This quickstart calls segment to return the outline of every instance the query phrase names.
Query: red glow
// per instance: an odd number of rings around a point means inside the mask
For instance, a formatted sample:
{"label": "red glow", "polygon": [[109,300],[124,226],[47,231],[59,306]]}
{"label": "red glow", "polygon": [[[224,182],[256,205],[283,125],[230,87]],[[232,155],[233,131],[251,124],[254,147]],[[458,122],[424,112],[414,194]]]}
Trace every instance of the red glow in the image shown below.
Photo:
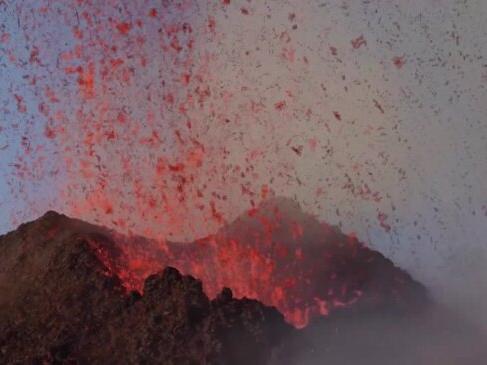
{"label": "red glow", "polygon": [[[193,244],[184,245],[166,244],[163,240],[138,242],[134,237],[123,245],[127,258],[122,266],[112,265],[129,287],[140,289],[143,278],[169,263],[202,279],[209,294],[214,296],[224,286],[231,287],[237,296],[254,297],[279,308],[293,324],[303,327],[313,316],[328,314],[335,308],[385,298],[393,284],[388,282],[364,289],[369,274],[367,263],[380,259],[356,240],[297,212],[290,214],[273,208],[263,213],[257,206],[272,195],[272,188],[288,194],[293,191],[316,191],[317,201],[340,188],[345,194],[371,204],[380,202],[382,197],[372,180],[361,182],[370,165],[357,163],[343,178],[326,178],[319,187],[310,185],[298,172],[298,163],[312,155],[316,158],[311,166],[321,168],[322,158],[333,155],[333,145],[325,147],[323,133],[333,136],[335,125],[347,129],[349,115],[334,105],[322,113],[300,101],[300,80],[278,85],[279,93],[264,98],[239,70],[222,70],[227,62],[218,49],[225,36],[221,27],[227,13],[233,10],[246,21],[258,14],[253,9],[236,6],[228,0],[207,14],[196,0],[142,4],[131,2],[119,7],[110,2],[79,1],[75,10],[69,2],[59,1],[59,7],[46,7],[33,18],[30,9],[18,10],[26,40],[34,37],[39,45],[30,44],[25,54],[9,51],[9,62],[18,64],[30,87],[25,94],[13,88],[11,99],[15,112],[43,124],[38,128],[12,126],[24,154],[12,163],[13,191],[18,199],[24,200],[24,182],[29,181],[35,186],[46,176],[60,175],[53,193],[58,200],[52,205],[70,215],[115,228],[121,232],[159,238],[200,237],[223,226],[245,208],[252,208],[245,216],[243,225],[235,224]],[[276,36],[276,62],[284,63],[292,75],[307,59],[290,30]],[[385,213],[378,213],[378,221],[385,230],[392,230]],[[365,38],[361,36],[351,41],[354,50],[367,45]],[[14,38],[2,32],[0,42],[9,48]],[[63,33],[62,42],[52,41],[54,33]],[[383,114],[385,109],[373,98],[374,106]],[[296,122],[308,119],[312,129]],[[337,56],[338,48],[330,47],[332,55]],[[370,126],[366,133],[381,132]],[[359,267],[359,272],[350,272],[350,267]],[[290,14],[289,21],[300,18]],[[230,57],[239,60],[238,52]],[[60,28],[53,32],[52,23]]]}
{"label": "red glow", "polygon": [[[338,308],[356,305],[369,306],[387,302],[393,298],[407,305],[409,298],[399,283],[407,281],[407,274],[395,269],[383,256],[366,248],[353,236],[346,236],[327,224],[322,224],[310,216],[302,213],[297,206],[287,200],[278,199],[266,202],[263,206],[250,212],[216,234],[193,243],[179,244],[156,240],[150,241],[135,237],[130,238],[118,237],[125,254],[125,260],[116,270],[129,289],[141,290],[144,278],[151,273],[167,265],[171,265],[202,280],[207,294],[213,298],[225,287],[231,287],[236,296],[256,298],[266,304],[275,306],[283,313],[288,321],[299,328],[306,326],[311,318],[328,314]],[[391,272],[382,272],[381,277],[375,277],[376,266]],[[114,267],[112,259],[110,267]]]}

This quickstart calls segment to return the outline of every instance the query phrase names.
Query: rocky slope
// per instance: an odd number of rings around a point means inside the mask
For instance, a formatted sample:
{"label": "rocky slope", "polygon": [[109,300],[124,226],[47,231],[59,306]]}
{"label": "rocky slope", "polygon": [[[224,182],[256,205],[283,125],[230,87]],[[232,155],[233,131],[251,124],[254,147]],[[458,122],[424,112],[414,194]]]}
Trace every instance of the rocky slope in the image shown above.
{"label": "rocky slope", "polygon": [[201,282],[190,276],[183,276],[175,268],[168,268],[145,279],[143,294],[128,292],[114,273],[116,268],[105,265],[103,258],[109,252],[112,257],[122,254],[103,229],[50,212],[35,222],[23,225],[16,231],[0,237],[0,364],[22,363],[47,364],[73,363],[93,364],[267,364],[273,351],[292,330],[277,310],[265,306],[254,300],[233,298],[230,289],[225,289],[211,302],[203,292]]}
{"label": "rocky slope", "polygon": [[[139,237],[125,237],[107,229],[51,212],[0,238],[0,364],[305,364],[425,364],[478,365],[486,358],[485,339],[481,334],[437,306],[429,298],[426,289],[380,254],[365,247],[357,241],[301,212],[298,207],[288,201],[274,200],[242,217],[213,236],[189,244],[163,243]],[[230,289],[221,289],[226,284],[236,284],[239,298],[245,295],[261,300],[235,299]],[[308,316],[305,329],[299,330],[287,323],[300,324],[304,314]],[[178,270],[204,278],[203,283],[191,276],[182,274]],[[277,305],[286,315],[286,319],[276,308],[261,303]]]}

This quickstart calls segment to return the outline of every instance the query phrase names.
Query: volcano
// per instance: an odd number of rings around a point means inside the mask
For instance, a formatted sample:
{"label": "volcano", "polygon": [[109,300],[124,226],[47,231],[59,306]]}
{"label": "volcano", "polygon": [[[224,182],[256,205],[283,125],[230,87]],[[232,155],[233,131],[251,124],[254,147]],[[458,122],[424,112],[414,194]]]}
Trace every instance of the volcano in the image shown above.
{"label": "volcano", "polygon": [[275,306],[282,312],[288,322],[299,328],[306,326],[311,318],[327,315],[337,309],[350,306],[376,308],[382,307],[397,311],[412,311],[423,308],[429,302],[426,289],[381,254],[368,248],[356,239],[302,211],[298,203],[288,198],[277,197],[265,201],[258,207],[248,211],[213,235],[190,243],[161,242],[140,237],[125,237],[112,232],[114,239],[122,253],[104,250],[105,262],[109,263],[130,289],[141,291],[144,279],[148,275],[170,265],[203,281],[206,293],[211,297],[216,296],[222,287],[231,287],[237,297],[257,298],[267,305]]}
{"label": "volcano", "polygon": [[463,336],[459,351],[431,350],[430,337],[438,348],[451,342],[452,334],[458,332],[458,326],[444,326],[445,318],[455,324],[451,317],[432,315],[439,312],[423,286],[381,254],[367,248],[357,240],[301,211],[300,206],[288,199],[276,198],[245,214],[213,235],[190,243],[163,242],[140,237],[127,237],[111,230],[51,212],[0,238],[0,363],[72,364],[341,364],[359,361],[363,364],[412,363],[475,364],[469,360],[479,358],[473,335]]}
{"label": "volcano", "polygon": [[50,212],[36,221],[20,226],[18,230],[0,238],[0,364],[7,364],[157,364],[245,364],[250,361],[260,364],[268,363],[271,352],[292,329],[277,310],[250,299],[234,299],[231,290],[226,288],[211,302],[203,291],[201,281],[180,274],[178,270],[169,267],[146,278],[143,287],[143,296],[134,291],[128,291],[116,273],[120,268],[107,260],[106,251],[114,261],[122,254],[109,236],[102,233],[104,229]]}

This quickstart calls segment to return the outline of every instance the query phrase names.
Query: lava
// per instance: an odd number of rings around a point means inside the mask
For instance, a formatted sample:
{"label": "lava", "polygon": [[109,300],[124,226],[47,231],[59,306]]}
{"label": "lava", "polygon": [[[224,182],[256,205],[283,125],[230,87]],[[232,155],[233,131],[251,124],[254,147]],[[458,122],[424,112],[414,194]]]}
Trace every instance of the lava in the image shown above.
{"label": "lava", "polygon": [[299,328],[305,327],[312,318],[328,314],[340,308],[354,306],[362,308],[392,307],[398,310],[412,310],[425,298],[417,296],[418,292],[424,294],[422,287],[380,254],[365,247],[353,235],[349,236],[303,212],[296,203],[288,199],[274,198],[251,210],[232,223],[225,226],[215,234],[192,243],[178,243],[117,235],[117,241],[124,254],[115,260],[119,268],[115,271],[122,279],[128,289],[141,291],[144,279],[150,274],[168,265],[176,267],[183,272],[202,279],[206,293],[211,297],[215,297],[223,287],[231,287],[237,297],[255,298],[267,305],[272,305],[285,315],[286,320]]}
{"label": "lava", "polygon": [[[306,121],[327,114],[328,120],[317,120],[316,128],[348,128],[346,115],[334,105],[318,113],[310,106],[300,107],[298,84],[283,85],[282,90],[272,97],[259,99],[250,93],[251,84],[223,86],[219,68],[218,45],[223,36],[219,27],[230,1],[215,6],[214,12],[204,10],[193,0],[119,8],[92,2],[78,2],[74,12],[69,1],[60,2],[58,14],[49,8],[38,9],[42,22],[33,22],[28,8],[18,7],[19,20],[25,24],[26,51],[14,66],[31,71],[28,93],[11,89],[18,114],[32,117],[22,130],[21,145],[25,156],[15,157],[12,194],[23,198],[28,186],[54,180],[58,202],[68,214],[110,227],[129,235],[130,239],[120,237],[124,258],[106,265],[121,277],[129,288],[140,290],[146,276],[170,264],[203,280],[208,295],[214,296],[225,286],[233,288],[236,295],[256,298],[279,309],[297,327],[305,326],[310,319],[344,306],[382,302],[398,289],[394,278],[406,275],[387,266],[395,274],[384,278],[374,277],[374,266],[387,261],[380,255],[364,247],[356,238],[347,236],[305,214],[289,203],[258,205],[274,194],[275,188],[286,191],[294,187],[316,190],[318,199],[330,187],[341,188],[343,193],[371,204],[380,203],[381,195],[371,182],[362,181],[360,163],[353,164],[353,172],[343,174],[344,183],[326,179],[326,186],[318,188],[298,174],[298,161],[310,158],[326,147],[326,158],[334,152],[312,127],[306,132],[294,122],[302,116]],[[276,40],[277,58],[288,67],[296,67],[301,58],[309,66],[308,58],[299,53],[291,32],[284,30]],[[66,30],[64,42],[52,43],[50,22]],[[378,224],[386,231],[391,231],[387,213],[377,215]],[[168,240],[199,237],[218,231],[193,243],[177,244]],[[353,50],[368,45],[363,34],[351,41]],[[254,17],[253,9],[241,8],[238,16]],[[241,211],[248,208],[249,213],[228,224]],[[137,241],[136,234],[156,239]],[[27,31],[41,35],[32,42]],[[288,19],[293,25],[299,17],[291,14]],[[275,139],[277,129],[287,131]],[[375,106],[384,113],[379,103],[374,99]],[[106,262],[110,257],[103,253],[102,258]],[[34,200],[31,210],[38,209]],[[31,107],[35,95],[36,108]]]}

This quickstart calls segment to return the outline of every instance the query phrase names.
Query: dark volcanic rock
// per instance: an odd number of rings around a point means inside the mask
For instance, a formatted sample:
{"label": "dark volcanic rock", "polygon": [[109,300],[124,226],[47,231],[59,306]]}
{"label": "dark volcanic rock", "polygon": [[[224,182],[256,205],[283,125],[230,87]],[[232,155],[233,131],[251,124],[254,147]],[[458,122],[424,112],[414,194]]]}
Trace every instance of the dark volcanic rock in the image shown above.
{"label": "dark volcanic rock", "polygon": [[[322,244],[312,242],[323,230],[314,220],[297,212],[291,213],[304,232],[295,239],[289,236],[288,219],[283,219],[272,232],[274,238],[282,239],[287,249],[302,248],[305,261],[279,254],[263,239],[259,257],[273,257],[274,261],[259,261],[259,268],[278,267],[265,281],[258,282],[258,274],[265,278],[268,272],[255,270],[247,275],[246,255],[257,255],[259,247],[247,244],[259,229],[254,215],[242,218],[224,229],[226,236],[240,237],[244,249],[235,248],[234,240],[220,242],[222,251],[209,238],[182,246],[167,244],[168,254],[155,250],[155,242],[139,238],[134,244],[109,230],[51,212],[37,220],[20,226],[16,231],[0,237],[0,364],[207,364],[338,365],[359,363],[363,365],[414,364],[479,365],[485,357],[485,337],[431,302],[424,287],[377,252],[370,250],[327,226]],[[287,324],[279,311],[255,300],[234,298],[231,288],[223,288],[211,301],[205,293],[201,282],[169,266],[145,278],[141,292],[130,290],[141,274],[126,269],[140,261],[149,259],[167,264],[174,262],[180,270],[198,267],[208,281],[212,273],[224,283],[226,274],[245,287],[245,280],[251,280],[253,287],[261,290],[264,300],[289,276],[300,274],[284,299],[293,305],[285,308],[298,308],[319,293],[334,306],[327,317],[314,316],[306,328],[298,330]],[[363,293],[356,300],[348,300],[345,289]],[[262,221],[275,213],[273,208],[258,216]],[[185,268],[184,258],[197,266]],[[135,247],[141,255],[134,255],[128,248]],[[223,252],[238,255],[229,259]]]}
{"label": "dark volcanic rock", "polygon": [[127,291],[114,273],[114,268],[106,265],[102,258],[109,252],[112,257],[121,254],[103,229],[50,212],[37,221],[21,226],[18,230],[0,238],[0,364],[19,363],[58,364],[62,363],[107,364],[265,364],[286,335],[294,330],[284,322],[282,315],[273,308],[266,307],[257,301],[245,299],[233,299],[230,291],[226,288],[217,299],[210,301],[203,291],[201,282],[190,276],[184,276],[172,267],[146,278],[143,295]]}

